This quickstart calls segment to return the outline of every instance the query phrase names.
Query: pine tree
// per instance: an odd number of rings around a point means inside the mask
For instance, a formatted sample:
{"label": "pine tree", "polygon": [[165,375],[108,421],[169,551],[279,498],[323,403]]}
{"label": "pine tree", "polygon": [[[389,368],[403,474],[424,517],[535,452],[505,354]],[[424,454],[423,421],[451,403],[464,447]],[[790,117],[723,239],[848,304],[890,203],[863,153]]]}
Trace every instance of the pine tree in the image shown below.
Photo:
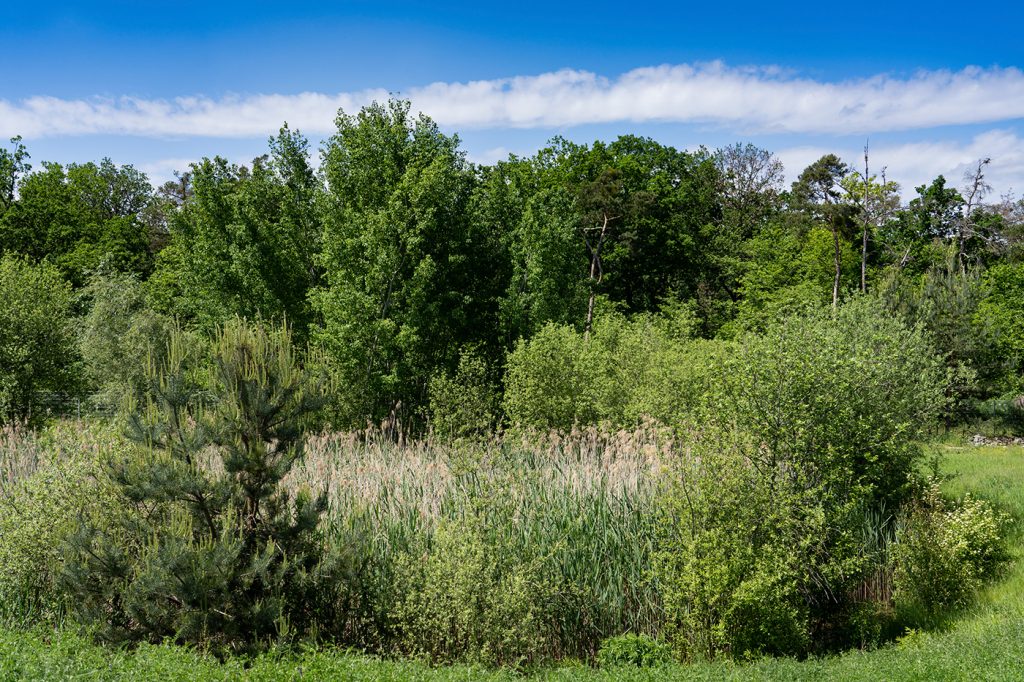
{"label": "pine tree", "polygon": [[101,635],[110,641],[160,641],[167,638],[200,645],[217,652],[244,651],[291,634],[302,634],[316,627],[319,606],[331,600],[315,598],[314,591],[330,586],[318,555],[317,527],[327,499],[288,494],[281,482],[303,454],[303,427],[306,417],[321,404],[318,390],[294,358],[288,330],[272,330],[235,321],[222,328],[213,342],[208,366],[202,369],[179,331],[171,336],[166,356],[152,367],[149,401],[130,419],[129,436],[139,445],[137,458],[110,463],[110,473],[129,510],[117,528],[95,528],[84,523],[69,544],[65,582],[88,621],[103,623]]}

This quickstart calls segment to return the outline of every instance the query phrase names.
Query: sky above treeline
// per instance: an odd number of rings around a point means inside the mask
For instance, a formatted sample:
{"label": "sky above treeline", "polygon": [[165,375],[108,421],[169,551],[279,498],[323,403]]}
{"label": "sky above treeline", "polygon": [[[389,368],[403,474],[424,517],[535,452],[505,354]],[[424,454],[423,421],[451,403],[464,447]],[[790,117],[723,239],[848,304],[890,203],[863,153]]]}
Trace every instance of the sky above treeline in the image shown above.
{"label": "sky above treeline", "polygon": [[559,2],[472,3],[434,2],[178,2],[172,3],[106,2],[6,2],[0,11],[0,136],[23,135],[34,161],[81,162],[105,157],[135,165],[159,183],[203,156],[220,155],[243,164],[266,151],[266,140],[285,121],[306,134],[316,146],[332,132],[339,107],[352,114],[369,102],[399,95],[461,138],[469,159],[490,164],[509,155],[530,155],[557,134],[582,143],[637,133],[679,148],[717,147],[737,141],[751,142],[779,154],[791,179],[822,153],[833,152],[860,168],[865,141],[870,140],[872,172],[885,168],[910,197],[915,186],[943,173],[956,185],[980,157],[992,158],[988,178],[996,195],[1024,191],[1024,3],[647,3]]}

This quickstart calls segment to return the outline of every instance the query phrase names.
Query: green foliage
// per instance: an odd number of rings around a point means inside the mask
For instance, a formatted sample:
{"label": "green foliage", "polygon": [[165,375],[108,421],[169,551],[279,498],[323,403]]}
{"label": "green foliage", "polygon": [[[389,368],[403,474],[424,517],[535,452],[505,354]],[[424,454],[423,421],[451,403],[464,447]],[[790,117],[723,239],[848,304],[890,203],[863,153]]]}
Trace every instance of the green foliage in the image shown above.
{"label": "green foliage", "polygon": [[691,307],[675,304],[656,316],[636,316],[631,319],[609,311],[599,313],[591,338],[566,326],[548,325],[529,340],[520,341],[508,358],[504,404],[509,420],[514,424],[528,427],[570,429],[576,424],[604,423],[614,427],[631,428],[651,418],[665,424],[677,425],[689,420],[706,388],[712,359],[724,349],[723,344],[689,339],[696,325]]}
{"label": "green foliage", "polygon": [[156,296],[172,312],[195,320],[200,326],[211,328],[236,316],[286,321],[303,335],[311,320],[307,294],[321,279],[315,261],[319,251],[321,227],[314,205],[322,189],[309,163],[306,139],[286,126],[270,142],[271,154],[254,160],[251,170],[231,164],[218,156],[193,165],[190,175],[190,195],[171,221],[171,243],[162,255],[155,282]]}
{"label": "green foliage", "polygon": [[237,657],[222,661],[187,648],[166,644],[157,646],[143,645],[130,651],[99,647],[75,631],[0,629],[0,677],[18,679],[98,678],[110,682],[133,682],[140,679],[187,679],[199,682],[268,681],[286,679],[342,679],[353,682],[409,681],[440,682],[555,680],[566,682],[666,682],[834,680],[848,682],[884,679],[895,682],[981,680],[1019,679],[1024,673],[1024,643],[1018,635],[1021,618],[1015,615],[979,619],[942,633],[917,633],[902,644],[870,652],[854,651],[839,656],[802,659],[768,658],[740,665],[728,660],[710,663],[665,665],[653,669],[618,666],[598,669],[575,664],[540,669],[530,676],[503,669],[491,670],[475,665],[436,666],[409,659],[383,659],[329,647],[305,649],[299,652],[276,650],[254,657]]}
{"label": "green foliage", "polygon": [[568,429],[578,422],[596,422],[598,418],[592,386],[596,376],[585,363],[589,359],[585,354],[588,348],[582,336],[570,327],[552,324],[545,326],[528,341],[521,340],[509,358],[506,380],[505,409],[513,423],[542,427],[559,427]]}
{"label": "green foliage", "polygon": [[[528,667],[548,658],[593,659],[601,642],[625,632],[644,634],[608,641],[606,657],[645,659],[661,635],[687,658],[803,654],[884,640],[904,612],[927,620],[970,601],[1000,561],[995,515],[972,501],[953,507],[920,489],[921,437],[942,410],[954,421],[976,413],[1011,429],[1020,415],[1024,283],[1014,250],[1015,208],[985,206],[981,169],[967,200],[938,177],[904,210],[895,210],[893,186],[856,177],[832,154],[807,167],[789,193],[780,192],[782,170],[769,154],[748,146],[688,154],[633,135],[587,146],[559,139],[532,157],[479,167],[467,162],[457,140],[398,100],[339,117],[319,175],[311,168],[306,140],[285,126],[249,168],[210,158],[154,193],[141,173],[109,162],[30,169],[18,137],[0,157],[0,421],[40,421],[44,394],[95,390],[100,405],[144,404],[131,423],[139,448],[110,447],[43,463],[3,487],[0,591],[22,610],[53,619],[69,600],[111,640],[197,643],[224,654],[298,636],[328,637],[379,652]],[[328,423],[359,428],[384,419],[395,441],[433,430],[430,443],[381,444],[371,432],[313,439],[325,448],[313,466],[302,464],[306,427]],[[292,325],[300,345],[314,341],[305,363],[331,373],[339,388],[328,411],[289,334],[238,323],[236,316]],[[854,296],[862,235],[873,239],[862,261],[881,302]],[[637,446],[635,428],[645,425],[655,435]],[[63,595],[53,577],[66,558]],[[196,331],[216,331],[211,351]]]}
{"label": "green foliage", "polygon": [[[546,660],[593,657],[607,638],[626,632],[664,635],[677,646],[686,641],[684,627],[705,627],[710,636],[682,650],[691,658],[711,655],[694,647],[712,642],[734,655],[801,650],[808,621],[813,624],[814,650],[854,633],[875,642],[888,604],[853,603],[835,611],[830,629],[804,600],[827,578],[840,599],[849,594],[838,586],[857,587],[867,541],[859,536],[864,513],[857,507],[841,525],[850,536],[846,545],[834,542],[837,522],[814,496],[794,494],[794,486],[762,487],[760,474],[749,465],[750,443],[734,433],[705,432],[682,451],[663,435],[581,434],[523,446],[486,444],[478,453],[478,467],[466,468],[465,449],[446,450],[420,443],[403,447],[340,435],[312,439],[304,462],[287,477],[289,490],[328,490],[332,499],[323,560],[332,566],[315,577],[320,589],[306,595],[309,610],[336,614],[321,622],[320,634],[386,653],[425,652],[437,661],[472,660],[529,667]],[[32,518],[17,518],[0,534],[0,546],[12,548],[10,577],[6,587],[23,578],[45,589],[49,583],[29,567],[46,566],[61,550],[55,543],[74,529],[78,505],[95,510],[94,520],[111,530],[134,526],[122,518],[134,511],[115,487],[103,496],[90,483],[78,498],[73,489],[78,480],[54,480],[45,461],[26,469],[33,496],[16,498]],[[127,455],[116,439],[70,424],[38,443],[29,434],[1,444],[3,457],[26,447],[32,451],[14,456],[30,460],[52,451],[57,462],[79,453]],[[971,507],[938,541],[983,568],[977,575],[992,576],[1000,551],[989,549],[991,511],[972,502],[962,506],[943,504],[944,513]],[[1017,463],[995,448],[958,459],[972,468],[971,488],[981,479],[986,495],[996,494],[1004,507],[1012,502]],[[655,514],[656,470],[673,461],[672,473],[686,472],[686,496],[662,498]],[[63,598],[49,587],[40,594],[56,606],[34,602],[30,618],[59,614]],[[845,577],[824,569],[838,564],[837,547],[852,551]],[[334,588],[337,571],[354,557],[357,563],[340,591]],[[802,584],[808,564],[818,567],[812,583],[794,594],[791,584]],[[691,626],[672,607],[689,598]],[[680,582],[665,581],[668,561],[677,562]],[[125,536],[121,545],[143,555],[149,541],[132,545]],[[918,562],[912,566],[926,580],[935,566]],[[718,613],[715,628],[698,614]],[[915,610],[901,600],[900,612]],[[48,565],[51,578],[59,561]],[[5,460],[4,470],[19,470]],[[110,469],[95,467],[98,477]],[[946,518],[930,527],[946,527]],[[2,490],[22,491],[20,484]]]}
{"label": "green foliage", "polygon": [[429,406],[431,430],[443,440],[485,435],[493,429],[497,421],[498,391],[491,380],[485,360],[472,350],[465,350],[460,356],[458,368],[452,377],[446,371],[432,378],[429,388]]}
{"label": "green foliage", "polygon": [[432,661],[469,661],[516,666],[538,660],[548,637],[544,630],[544,618],[548,599],[536,563],[521,563],[504,548],[492,545],[473,525],[454,524],[439,526],[431,536],[431,545],[427,552],[404,554],[395,566],[396,593],[400,596],[389,614],[397,635],[397,646],[406,653],[427,655]]}
{"label": "green foliage", "polygon": [[[854,650],[835,655],[800,658],[764,658],[749,662],[723,661],[675,664],[646,669],[621,666],[597,669],[572,662],[557,667],[536,669],[532,674],[462,665],[439,666],[406,658],[382,659],[330,646],[277,649],[254,657],[233,657],[223,660],[171,643],[143,645],[130,649],[97,646],[77,628],[26,629],[21,624],[0,628],[0,679],[64,679],[74,677],[95,677],[106,680],[132,680],[156,678],[206,680],[274,680],[286,678],[373,680],[509,680],[522,679],[591,680],[783,680],[806,679],[853,680],[961,680],[965,677],[982,680],[1018,679],[1024,674],[1024,640],[1018,635],[1024,623],[1024,566],[1015,560],[973,608],[958,614],[937,631],[913,630],[895,644],[868,651]],[[947,448],[942,463],[944,493],[958,498],[969,491],[978,498],[990,499],[1019,519],[1024,513],[1024,457],[1020,448],[993,447],[971,449]],[[1019,523],[1004,529],[1015,555],[1020,549]],[[396,451],[388,469],[395,469],[410,456],[410,451]],[[414,471],[426,469],[415,463]],[[335,449],[332,459],[343,453]],[[363,449],[363,459],[372,454]],[[617,632],[637,631],[627,627]]]}
{"label": "green foliage", "polygon": [[1009,372],[1007,388],[1017,388],[1024,393],[1024,326],[1021,322],[1024,318],[1024,264],[1011,264],[1007,263],[992,267],[985,273],[984,280],[987,287],[987,295],[978,307],[978,316],[981,320],[990,322],[994,328],[997,346],[1006,362]]}
{"label": "green foliage", "polygon": [[513,268],[508,292],[501,303],[508,334],[514,339],[532,335],[548,323],[571,325],[582,323],[586,313],[588,289],[586,284],[587,260],[582,249],[572,198],[564,188],[555,187],[538,190],[527,202],[521,218],[511,234],[509,252]]}
{"label": "green foliage", "polygon": [[152,310],[147,303],[143,289],[135,276],[102,268],[93,275],[83,292],[89,303],[88,311],[81,321],[79,345],[87,379],[93,391],[93,399],[100,407],[109,411],[124,407],[129,402],[143,400],[147,387],[147,374],[150,358],[158,355],[165,346],[172,325],[168,319]]}
{"label": "green foliage", "polygon": [[760,654],[800,654],[810,648],[810,600],[828,599],[839,585],[815,585],[835,578],[846,557],[836,555],[843,529],[835,527],[843,515],[833,513],[827,522],[825,505],[811,494],[802,495],[798,487],[747,463],[756,451],[751,444],[728,433],[701,437],[673,470],[673,482],[662,498],[655,569],[664,602],[667,636],[684,659],[712,659],[723,653],[739,657]]}
{"label": "green foliage", "polygon": [[1006,359],[998,351],[999,330],[994,322],[995,313],[986,307],[989,287],[978,270],[961,271],[954,260],[955,254],[950,252],[943,263],[932,267],[920,275],[904,274],[895,270],[878,284],[877,294],[889,310],[904,317],[909,324],[922,326],[928,331],[937,350],[943,355],[949,371],[950,417],[962,419],[971,413],[974,402],[991,392],[994,383],[1003,378],[1007,367]]}
{"label": "green foliage", "polygon": [[327,272],[325,286],[317,291],[313,300],[325,323],[316,338],[330,357],[339,383],[347,387],[337,406],[342,424],[363,426],[368,418],[381,419],[404,408],[413,416],[426,404],[428,381],[438,370],[455,369],[458,348],[474,342],[487,329],[491,303],[477,276],[488,269],[477,257],[477,244],[488,236],[467,221],[467,207],[474,179],[455,138],[445,136],[426,116],[413,120],[407,102],[395,102],[367,107],[356,116],[338,115],[338,131],[325,148],[324,171],[329,190],[323,201],[324,238],[320,266]]}
{"label": "green foliage", "polygon": [[104,261],[117,270],[146,274],[152,269],[149,233],[142,216],[148,204],[151,190],[145,175],[128,165],[118,167],[107,158],[100,163],[72,164],[65,167],[55,163],[43,163],[43,169],[22,178],[18,185],[18,198],[0,220],[0,251],[20,254],[34,261],[50,260],[75,287],[84,284],[86,277]]}
{"label": "green foliage", "polygon": [[751,237],[775,214],[781,210],[781,191],[784,175],[783,163],[770,152],[750,144],[735,143],[717,150],[713,158],[719,169],[724,216],[724,226],[731,238],[741,242]]}
{"label": "green foliage", "polygon": [[867,299],[857,299],[838,309],[789,319],[760,336],[745,336],[717,365],[702,407],[702,423],[673,469],[671,481],[663,498],[656,568],[665,604],[668,632],[682,655],[692,658],[770,653],[797,654],[832,645],[828,637],[813,633],[842,631],[851,612],[850,597],[867,569],[858,535],[864,506],[901,503],[911,493],[921,453],[915,441],[943,405],[943,371],[920,329],[910,330]]}
{"label": "green foliage", "polygon": [[631,666],[643,668],[662,666],[672,662],[671,651],[665,644],[647,635],[629,633],[608,638],[603,641],[597,655],[597,661],[602,668],[608,668],[624,666]]}
{"label": "green foliage", "polygon": [[657,451],[657,436],[587,433],[538,443],[486,442],[451,448],[423,442],[402,447],[376,439],[365,443],[337,435],[312,444],[298,482],[331,491],[327,547],[351,548],[360,563],[346,597],[352,605],[348,640],[383,653],[418,651],[444,661],[471,659],[530,665],[553,658],[591,658],[603,638],[626,631],[655,632],[659,621],[657,588],[650,579],[653,487],[651,451]]}
{"label": "green foliage", "polygon": [[75,392],[79,381],[71,289],[54,267],[45,264],[36,266],[18,257],[4,256],[0,261],[0,334],[0,423],[23,421],[38,423],[46,416],[39,403],[41,391]]}
{"label": "green foliage", "polygon": [[116,641],[159,641],[166,637],[227,652],[310,631],[318,621],[316,590],[331,590],[330,577],[320,572],[314,532],[326,502],[301,491],[292,496],[280,483],[303,454],[303,419],[320,402],[304,371],[297,366],[287,332],[233,322],[219,332],[212,349],[212,396],[204,408],[200,388],[191,380],[180,334],[171,335],[166,356],[153,368],[148,405],[132,419],[132,435],[142,445],[137,457],[112,460],[108,466],[119,496],[132,512],[113,530],[84,521],[69,543],[65,583],[84,620],[101,624],[101,636]]}
{"label": "green foliage", "polygon": [[[743,330],[763,330],[775,322],[813,307],[829,302],[835,273],[833,237],[828,230],[813,226],[801,234],[788,227],[777,225],[769,225],[742,245],[743,259],[737,286],[740,299],[737,305],[737,317],[723,329],[722,336],[735,336]],[[857,280],[855,275],[858,258],[848,241],[840,242],[841,281],[847,289]]]}
{"label": "green foliage", "polygon": [[988,435],[1024,434],[1024,399],[1015,391],[1010,393],[986,400],[977,405],[977,415],[986,421],[975,425],[980,432],[992,431]]}
{"label": "green foliage", "polygon": [[503,236],[511,270],[501,308],[507,343],[533,334],[549,322],[583,327],[590,291],[607,298],[629,312],[653,312],[671,293],[685,300],[712,293],[722,282],[719,253],[728,246],[714,234],[722,212],[716,193],[720,178],[712,157],[703,150],[693,153],[679,151],[646,138],[623,136],[609,144],[597,142],[589,147],[558,138],[530,159],[514,159],[502,165],[481,190],[481,206]]}
{"label": "green foliage", "polygon": [[863,485],[878,500],[900,501],[922,454],[916,443],[944,407],[945,371],[926,334],[919,328],[909,328],[869,298],[856,298],[833,312],[822,309],[784,320],[760,336],[749,335],[742,340],[736,353],[724,357],[706,406],[708,418],[739,427],[764,446],[769,467],[784,462],[807,467],[832,480],[830,495],[848,495]]}
{"label": "green foliage", "polygon": [[4,215],[16,199],[16,191],[20,177],[32,170],[28,161],[29,155],[26,148],[23,144],[20,135],[10,139],[13,149],[0,149],[0,219]]}
{"label": "green foliage", "polygon": [[[660,144],[649,138],[625,135],[606,145],[595,142],[579,165],[589,170],[587,180],[592,184],[611,168],[621,184],[622,197],[608,207],[616,217],[613,236],[603,260],[607,275],[600,291],[630,312],[654,312],[670,293],[684,300],[699,297],[700,290],[719,286],[715,256],[719,245],[710,235],[712,225],[717,226],[721,218],[721,205],[716,193],[719,177],[713,158],[703,148],[691,153]],[[596,224],[591,216],[586,226]],[[568,163],[568,169],[574,170],[575,163]],[[593,216],[592,201],[589,207]]]}
{"label": "green foliage", "polygon": [[83,518],[100,527],[109,527],[127,510],[121,505],[101,465],[100,458],[124,453],[124,444],[100,427],[84,423],[59,423],[30,443],[34,467],[28,468],[11,459],[17,436],[1,444],[5,479],[0,488],[0,615],[23,622],[59,622],[68,608],[67,599],[59,584],[63,546]]}
{"label": "green foliage", "polygon": [[1007,521],[983,501],[967,497],[954,506],[944,500],[935,486],[926,489],[921,499],[910,506],[898,521],[892,550],[894,597],[897,608],[914,623],[927,625],[948,616],[951,609],[963,608],[969,604],[986,579],[991,578],[1008,559],[1003,527]]}

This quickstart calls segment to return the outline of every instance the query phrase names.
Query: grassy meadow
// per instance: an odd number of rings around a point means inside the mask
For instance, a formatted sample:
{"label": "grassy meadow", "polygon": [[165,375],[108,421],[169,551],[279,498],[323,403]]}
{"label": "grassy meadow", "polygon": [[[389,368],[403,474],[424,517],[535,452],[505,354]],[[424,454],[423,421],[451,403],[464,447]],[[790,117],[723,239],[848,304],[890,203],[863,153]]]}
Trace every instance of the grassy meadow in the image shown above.
{"label": "grassy meadow", "polygon": [[[651,601],[615,589],[631,579],[614,571],[641,571],[646,562],[642,522],[650,481],[667,444],[662,435],[654,432],[627,437],[587,434],[571,439],[550,438],[544,446],[531,449],[500,447],[462,452],[416,445],[400,448],[371,440],[329,435],[312,440],[305,465],[294,471],[289,486],[328,489],[332,511],[351,520],[336,532],[351,532],[356,519],[376,530],[373,540],[382,550],[414,537],[414,531],[475,509],[470,500],[489,499],[499,490],[512,491],[486,513],[506,516],[484,526],[510,533],[498,545],[529,544],[539,557],[550,558],[541,571],[579,571],[578,582],[590,586],[589,600],[597,604],[592,617],[614,620],[612,627],[645,631],[658,616],[634,607]],[[531,670],[530,677],[555,680],[654,679],[1006,680],[1024,677],[1024,534],[1019,523],[1024,517],[1024,448],[947,445],[936,446],[944,479],[943,492],[952,497],[971,495],[988,501],[1012,518],[1009,538],[1014,560],[974,605],[927,632],[909,632],[893,644],[873,650],[805,660],[768,658],[747,662],[715,662],[647,668],[596,668],[570,662],[554,667]],[[224,662],[179,645],[143,645],[131,650],[97,646],[86,634],[66,627],[22,629],[10,624],[0,631],[0,679],[79,679],[114,680],[159,679],[226,680],[310,679],[423,680],[517,679],[526,673],[482,667],[453,666],[437,667],[422,659],[389,660],[333,649],[277,649],[251,658],[233,657]],[[39,446],[9,438],[5,442],[5,478],[32,468],[39,455]],[[559,536],[578,548],[598,548],[595,556],[581,556],[556,545]],[[580,505],[591,505],[592,513],[579,515]],[[531,451],[537,459],[523,459]]]}

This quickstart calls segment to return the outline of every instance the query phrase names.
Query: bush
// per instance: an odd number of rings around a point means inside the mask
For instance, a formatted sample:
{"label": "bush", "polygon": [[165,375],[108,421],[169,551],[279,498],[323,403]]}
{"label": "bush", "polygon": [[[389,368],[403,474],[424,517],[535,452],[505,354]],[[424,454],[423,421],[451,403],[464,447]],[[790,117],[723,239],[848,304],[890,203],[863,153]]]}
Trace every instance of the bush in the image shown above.
{"label": "bush", "polygon": [[841,586],[827,583],[847,565],[840,541],[843,531],[834,517],[829,528],[823,503],[812,495],[802,495],[792,483],[763,476],[749,461],[756,446],[734,433],[702,434],[673,468],[673,480],[661,499],[658,547],[654,565],[664,603],[666,635],[683,659],[712,659],[723,653],[739,657],[764,654],[797,654],[806,652],[811,644],[811,607],[831,591],[841,592]]}
{"label": "bush", "polygon": [[506,552],[488,542],[477,529],[469,525],[441,525],[433,534],[430,548],[423,554],[404,554],[397,563],[395,592],[399,596],[390,613],[399,648],[406,653],[422,654],[437,662],[469,661],[495,665],[518,666],[538,660],[548,642],[544,626],[546,601],[544,587],[537,578],[537,566],[530,562],[518,563]]}
{"label": "bush", "polygon": [[125,406],[131,400],[142,400],[147,389],[147,369],[151,357],[159,356],[165,347],[171,326],[170,320],[151,310],[147,304],[142,288],[135,276],[111,270],[104,265],[91,279],[84,292],[90,303],[88,312],[83,318],[79,344],[87,375],[98,407],[107,411],[112,411]]}
{"label": "bush", "polygon": [[912,625],[931,624],[949,610],[965,607],[984,581],[994,575],[1002,564],[1009,559],[1002,530],[1005,520],[983,501],[967,497],[955,506],[942,499],[936,487],[932,486],[925,491],[921,499],[908,506],[898,520],[895,540],[891,552],[893,568],[894,600],[898,610]]}
{"label": "bush", "polygon": [[39,404],[40,392],[76,392],[78,387],[78,361],[73,322],[71,289],[55,268],[46,264],[36,266],[10,256],[4,256],[0,261],[0,389],[0,423],[26,421],[37,424],[46,416]]}
{"label": "bush", "polygon": [[[58,424],[30,445],[37,450],[35,470],[21,477],[5,481],[0,492],[0,605],[4,615],[25,624],[38,621],[53,623],[61,619],[69,605],[58,581],[63,561],[63,546],[83,519],[100,527],[108,528],[127,511],[120,503],[110,482],[104,475],[101,459],[114,453],[124,453],[126,443],[98,427],[76,424]],[[21,439],[35,440],[26,434]]]}
{"label": "bush", "polygon": [[993,267],[985,275],[985,282],[988,288],[988,294],[979,306],[978,317],[991,322],[995,326],[996,342],[1008,373],[1004,381],[1010,385],[1024,391],[1024,379],[1021,375],[1024,370],[1024,331],[1020,322],[1024,313],[1024,264],[1004,263]]}
{"label": "bush", "polygon": [[992,390],[993,384],[1005,370],[1005,360],[997,345],[999,334],[996,317],[985,306],[985,301],[990,292],[990,285],[977,269],[963,272],[951,252],[945,263],[935,265],[916,277],[897,270],[892,271],[880,282],[876,294],[890,311],[901,316],[911,325],[921,325],[928,333],[949,368],[951,379],[948,389],[950,400],[948,418],[957,421],[969,417],[972,403]]}
{"label": "bush", "polygon": [[567,326],[548,324],[530,339],[521,341],[509,356],[504,404],[509,420],[514,424],[528,427],[570,429],[575,425],[605,424],[613,428],[633,428],[650,419],[674,425],[692,420],[696,406],[708,387],[711,362],[728,346],[718,342],[691,340],[692,316],[687,307],[675,306],[656,316],[639,316],[629,319],[611,311],[599,317],[589,338]]}
{"label": "bush", "polygon": [[667,665],[673,661],[670,648],[663,643],[645,634],[638,634],[629,633],[608,638],[603,641],[597,655],[597,661],[602,668],[608,667],[629,666],[646,668]]}
{"label": "bush", "polygon": [[859,297],[835,310],[815,309],[802,316],[788,318],[758,336],[750,335],[740,340],[734,353],[724,356],[715,368],[716,376],[704,406],[704,419],[738,427],[760,445],[760,466],[790,466],[811,476],[810,482],[830,479],[834,495],[851,495],[861,487],[869,498],[896,506],[908,492],[922,452],[917,443],[945,407],[946,372],[922,328],[909,328],[899,319],[886,314],[876,301]]}
{"label": "bush", "polygon": [[857,612],[851,598],[870,565],[861,543],[864,509],[898,505],[912,494],[922,454],[915,441],[942,407],[944,370],[919,329],[909,329],[880,311],[877,304],[860,298],[838,309],[791,318],[759,335],[739,339],[733,353],[719,358],[702,406],[703,426],[691,433],[687,451],[674,463],[663,499],[657,567],[670,637],[684,657],[698,658],[718,655],[801,654],[848,643],[835,639],[851,629],[846,621]]}
{"label": "bush", "polygon": [[429,388],[429,407],[431,428],[435,434],[445,439],[460,438],[485,434],[491,431],[497,420],[498,391],[489,378],[487,365],[484,359],[472,351],[464,351],[460,357],[458,368],[453,377],[444,372],[432,378]]}
{"label": "bush", "polygon": [[595,389],[597,368],[593,366],[593,355],[581,335],[569,326],[550,323],[542,327],[530,340],[520,340],[509,358],[505,382],[505,410],[513,424],[543,428],[556,428],[569,429],[577,423],[596,423],[599,418]]}

